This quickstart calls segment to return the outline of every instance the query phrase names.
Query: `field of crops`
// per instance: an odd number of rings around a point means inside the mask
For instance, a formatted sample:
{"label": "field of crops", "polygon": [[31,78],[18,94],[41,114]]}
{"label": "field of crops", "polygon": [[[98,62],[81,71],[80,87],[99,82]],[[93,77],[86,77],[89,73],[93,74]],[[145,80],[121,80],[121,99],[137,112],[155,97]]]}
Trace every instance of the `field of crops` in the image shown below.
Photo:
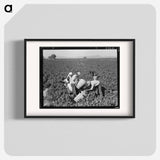
{"label": "field of crops", "polygon": [[[48,92],[48,96],[44,99],[44,104],[46,104],[46,106],[59,107],[70,107],[68,106],[82,107],[89,106],[94,107],[92,106],[98,107],[102,106],[111,107],[118,106],[118,89],[117,68],[117,59],[115,58],[105,58],[101,59],[58,59],[52,60],[44,59],[43,62],[43,90],[44,90],[50,86],[50,88]],[[73,72],[74,73],[78,71],[81,72],[80,78],[82,78],[86,80],[92,80],[92,76],[89,73],[92,71],[97,73],[99,77],[100,83],[101,83],[104,95],[102,98],[93,91],[89,92],[85,98],[76,103],[72,101],[68,94],[67,90],[63,83],[61,82],[63,77],[67,76],[69,72]]]}

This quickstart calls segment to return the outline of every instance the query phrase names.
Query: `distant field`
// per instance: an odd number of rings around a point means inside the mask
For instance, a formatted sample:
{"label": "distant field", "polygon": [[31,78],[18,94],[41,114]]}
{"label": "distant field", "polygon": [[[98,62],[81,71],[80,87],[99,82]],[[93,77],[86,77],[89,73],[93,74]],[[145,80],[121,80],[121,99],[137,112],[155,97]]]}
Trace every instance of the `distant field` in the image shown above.
{"label": "distant field", "polygon": [[[47,88],[49,84],[51,84],[51,88],[49,92],[49,96],[43,101],[49,101],[50,103],[49,107],[50,106],[58,107],[79,106],[83,107],[88,106],[117,106],[118,104],[118,94],[117,96],[118,91],[117,70],[117,59],[115,58],[105,58],[101,59],[60,59],[50,60],[44,59],[43,62],[43,89]],[[88,73],[91,71],[98,73],[100,82],[105,89],[104,90],[104,95],[103,99],[100,99],[100,97],[96,95],[94,91],[90,92],[87,96],[87,97],[77,103],[73,103],[68,96],[67,90],[61,82],[62,78],[67,76],[69,72],[77,72],[77,71],[81,72],[81,74],[80,78],[82,78],[86,80],[92,80],[92,76]]]}

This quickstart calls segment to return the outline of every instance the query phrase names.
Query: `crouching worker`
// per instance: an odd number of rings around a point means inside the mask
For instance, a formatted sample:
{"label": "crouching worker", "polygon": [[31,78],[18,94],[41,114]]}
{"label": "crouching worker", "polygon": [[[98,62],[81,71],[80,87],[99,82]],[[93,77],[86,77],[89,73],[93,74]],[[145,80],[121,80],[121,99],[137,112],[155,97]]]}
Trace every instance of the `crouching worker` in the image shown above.
{"label": "crouching worker", "polygon": [[79,72],[76,73],[72,76],[70,80],[70,84],[72,89],[73,94],[75,97],[78,93],[76,88],[76,84],[77,85],[79,81],[79,77],[81,73]]}
{"label": "crouching worker", "polygon": [[94,74],[93,79],[92,81],[88,81],[86,82],[85,80],[81,81],[82,82],[78,84],[80,85],[77,84],[77,88],[78,86],[80,90],[80,92],[74,99],[75,102],[81,101],[80,100],[85,98],[87,96],[88,92],[89,91],[96,90],[102,99],[103,94],[102,93],[102,88],[99,80],[98,79],[97,81],[98,77],[99,76],[95,75]]}
{"label": "crouching worker", "polygon": [[96,90],[97,94],[99,94],[101,98],[103,96],[102,89],[100,82],[98,79],[98,77],[99,76],[95,75],[94,74],[93,79],[92,81],[87,81],[88,86],[92,86],[87,90],[89,91]]}
{"label": "crouching worker", "polygon": [[77,73],[73,75],[72,72],[70,72],[67,77],[66,79],[63,79],[63,83],[66,83],[64,84],[67,89],[69,93],[72,93],[75,97],[78,93],[78,90],[76,86],[77,86],[78,83],[79,85],[78,84],[79,87],[82,82],[83,81],[79,81],[80,72],[77,72]]}
{"label": "crouching worker", "polygon": [[68,83],[70,83],[72,76],[72,72],[70,72],[67,76],[66,78],[62,78],[62,81],[59,82],[63,82],[65,87],[66,86],[67,86]]}

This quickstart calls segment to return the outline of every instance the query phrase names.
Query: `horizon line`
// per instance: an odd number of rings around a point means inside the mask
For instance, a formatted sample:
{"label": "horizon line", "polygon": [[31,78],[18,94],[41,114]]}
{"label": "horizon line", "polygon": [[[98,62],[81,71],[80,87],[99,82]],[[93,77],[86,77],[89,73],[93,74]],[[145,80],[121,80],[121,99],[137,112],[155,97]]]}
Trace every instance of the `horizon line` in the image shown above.
{"label": "horizon line", "polygon": [[[116,57],[101,57],[93,58],[89,58],[85,57],[87,58],[81,57],[83,58],[54,58],[57,59],[100,59],[113,58],[118,58]],[[46,58],[47,57],[43,57],[46,59],[50,59],[48,57]]]}

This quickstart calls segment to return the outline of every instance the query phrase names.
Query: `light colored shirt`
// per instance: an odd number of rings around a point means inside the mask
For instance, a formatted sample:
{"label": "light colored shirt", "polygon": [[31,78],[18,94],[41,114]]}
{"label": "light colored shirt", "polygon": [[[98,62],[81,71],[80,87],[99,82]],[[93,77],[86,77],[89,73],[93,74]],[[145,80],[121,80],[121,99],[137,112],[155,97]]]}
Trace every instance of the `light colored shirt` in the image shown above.
{"label": "light colored shirt", "polygon": [[69,83],[69,82],[67,78],[63,80],[63,82],[68,83]]}
{"label": "light colored shirt", "polygon": [[68,74],[67,78],[66,78],[68,82],[68,84],[71,80],[72,76]]}
{"label": "light colored shirt", "polygon": [[90,90],[92,90],[92,89],[100,84],[100,81],[98,80],[92,80],[91,82],[91,86]]}
{"label": "light colored shirt", "polygon": [[76,84],[78,80],[78,78],[76,74],[74,74],[71,78],[70,80],[71,84]]}
{"label": "light colored shirt", "polygon": [[70,92],[74,91],[73,90],[72,85],[71,87],[71,83],[68,83],[67,86]]}

